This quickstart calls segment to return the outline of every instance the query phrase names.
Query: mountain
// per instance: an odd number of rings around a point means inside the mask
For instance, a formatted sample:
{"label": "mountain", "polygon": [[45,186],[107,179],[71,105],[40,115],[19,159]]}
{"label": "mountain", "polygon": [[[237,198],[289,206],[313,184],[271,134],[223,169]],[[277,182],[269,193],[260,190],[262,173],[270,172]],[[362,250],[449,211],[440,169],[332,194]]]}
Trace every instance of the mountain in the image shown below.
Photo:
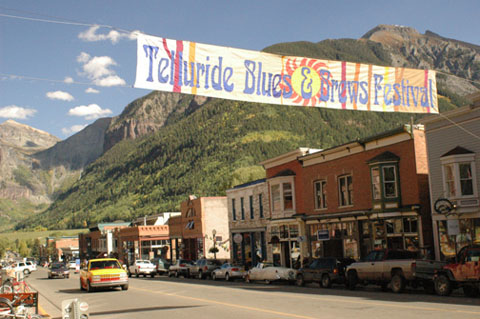
{"label": "mountain", "polygon": [[[71,228],[84,227],[101,221],[126,220],[163,211],[178,210],[179,203],[189,194],[200,196],[222,195],[228,187],[265,176],[263,168],[256,164],[260,161],[300,147],[326,148],[387,130],[410,121],[412,115],[407,114],[343,111],[313,108],[259,104],[161,92],[153,92],[127,105],[121,115],[112,119],[105,132],[103,154],[83,170],[82,177],[70,187],[59,192],[54,202],[46,211],[18,224],[16,228],[28,228],[41,225],[51,228]],[[423,35],[410,28],[395,26],[377,26],[360,39],[325,40],[317,43],[299,42],[272,45],[263,51],[272,53],[385,65],[395,65],[416,68],[438,68],[458,76],[437,74],[440,110],[444,111],[468,103],[463,95],[477,90],[474,86],[460,77],[474,80],[480,76],[477,64],[479,56],[475,46],[428,33]],[[421,115],[413,115],[415,121]]]}

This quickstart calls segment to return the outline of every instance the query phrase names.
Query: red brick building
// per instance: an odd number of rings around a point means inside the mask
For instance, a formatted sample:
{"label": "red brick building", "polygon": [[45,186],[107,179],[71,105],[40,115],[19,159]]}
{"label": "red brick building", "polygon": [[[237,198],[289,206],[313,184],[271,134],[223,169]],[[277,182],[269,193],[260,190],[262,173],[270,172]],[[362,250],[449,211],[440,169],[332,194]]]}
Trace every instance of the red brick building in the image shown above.
{"label": "red brick building", "polygon": [[322,256],[331,256],[359,258],[365,256],[370,250],[381,247],[386,248],[421,250],[425,248],[432,249],[432,227],[429,198],[428,175],[425,140],[423,126],[415,127],[412,133],[409,125],[395,130],[300,157],[303,168],[303,172],[299,195],[301,199],[297,201],[301,218],[305,223],[306,240],[302,246],[302,255],[315,257]]}

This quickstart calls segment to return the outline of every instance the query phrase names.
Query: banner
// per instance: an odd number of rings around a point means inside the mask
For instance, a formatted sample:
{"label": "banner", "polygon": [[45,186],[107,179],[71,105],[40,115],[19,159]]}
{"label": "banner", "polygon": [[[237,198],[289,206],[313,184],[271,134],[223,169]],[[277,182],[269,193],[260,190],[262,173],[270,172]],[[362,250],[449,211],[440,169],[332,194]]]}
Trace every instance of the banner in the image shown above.
{"label": "banner", "polygon": [[356,63],[322,60],[302,57],[284,56],[260,52],[174,40],[144,35],[138,35],[137,46],[137,69],[135,87],[147,89],[261,103],[369,111],[424,113],[438,113],[435,71],[419,70],[397,67],[386,67]]}

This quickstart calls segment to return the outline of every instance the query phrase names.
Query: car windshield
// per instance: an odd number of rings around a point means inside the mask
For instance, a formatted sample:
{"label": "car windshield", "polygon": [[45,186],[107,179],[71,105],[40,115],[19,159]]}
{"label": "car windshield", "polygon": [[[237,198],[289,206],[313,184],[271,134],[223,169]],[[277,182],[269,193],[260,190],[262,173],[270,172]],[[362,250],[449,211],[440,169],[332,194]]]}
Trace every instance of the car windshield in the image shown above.
{"label": "car windshield", "polygon": [[52,267],[52,269],[59,269],[64,267],[64,265],[62,264],[53,264]]}
{"label": "car windshield", "polygon": [[104,261],[95,261],[91,262],[90,270],[101,269],[121,269],[120,265],[114,260],[108,260]]}

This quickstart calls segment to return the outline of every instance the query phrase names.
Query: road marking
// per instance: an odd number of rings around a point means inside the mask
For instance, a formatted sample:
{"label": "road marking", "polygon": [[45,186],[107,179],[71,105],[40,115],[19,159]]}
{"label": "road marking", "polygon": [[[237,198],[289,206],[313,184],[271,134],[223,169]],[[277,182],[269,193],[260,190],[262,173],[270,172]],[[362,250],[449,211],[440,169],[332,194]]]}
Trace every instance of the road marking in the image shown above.
{"label": "road marking", "polygon": [[[467,314],[480,315],[480,311],[474,311],[455,309],[437,308],[422,306],[408,305],[404,305],[385,302],[385,303],[367,301],[365,300],[359,301],[325,297],[318,295],[314,297],[309,297],[297,295],[292,296],[293,297],[298,299],[321,300],[333,303],[335,302],[351,304],[358,304],[372,306],[379,306],[389,308],[396,308],[427,311],[448,313]],[[311,317],[285,313],[277,312],[264,309],[238,305],[234,304],[226,303],[204,299],[180,295],[173,293],[168,293],[138,288],[132,288],[136,289],[160,294],[205,302],[209,303],[213,303],[245,309],[277,314],[289,317],[302,318],[313,318]],[[272,291],[270,294],[274,294],[284,296],[284,294],[279,294]],[[262,292],[251,290],[251,292],[255,292],[261,294],[265,294]],[[211,289],[220,287],[207,287]]]}
{"label": "road marking", "polygon": [[234,304],[205,299],[199,298],[180,295],[172,293],[166,293],[158,291],[155,291],[147,289],[135,288],[131,289],[139,290],[147,292],[170,296],[174,296],[180,298],[198,301],[208,303],[220,305],[237,308],[254,311],[257,312],[261,312],[288,317],[307,319],[315,319],[317,318],[307,316],[299,315],[288,313],[281,312],[265,309]]}

